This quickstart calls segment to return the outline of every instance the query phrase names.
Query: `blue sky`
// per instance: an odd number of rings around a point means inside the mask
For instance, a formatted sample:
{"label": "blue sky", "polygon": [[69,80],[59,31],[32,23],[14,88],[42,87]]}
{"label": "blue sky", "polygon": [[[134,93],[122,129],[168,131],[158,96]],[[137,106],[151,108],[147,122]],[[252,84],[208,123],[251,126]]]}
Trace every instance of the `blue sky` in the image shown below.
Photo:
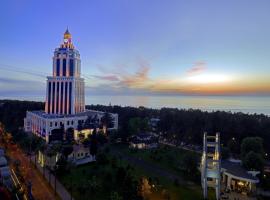
{"label": "blue sky", "polygon": [[130,0],[54,1],[50,0],[42,1],[3,0],[1,4],[0,11],[0,96],[45,95],[45,87],[46,75],[50,75],[52,71],[52,60],[53,50],[61,44],[64,31],[68,25],[73,38],[74,45],[81,52],[82,70],[89,93],[96,94],[206,94],[270,94],[270,14],[269,10],[270,1],[266,0],[255,1],[247,0],[235,0],[221,1],[208,0],[200,1],[188,1]]}

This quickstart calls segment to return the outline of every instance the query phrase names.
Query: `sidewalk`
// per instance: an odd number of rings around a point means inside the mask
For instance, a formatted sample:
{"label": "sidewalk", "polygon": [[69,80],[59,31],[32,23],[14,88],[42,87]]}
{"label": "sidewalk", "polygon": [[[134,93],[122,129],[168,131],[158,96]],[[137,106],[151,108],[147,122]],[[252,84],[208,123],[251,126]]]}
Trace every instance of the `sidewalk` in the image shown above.
{"label": "sidewalk", "polygon": [[[75,200],[65,188],[62,184],[62,183],[59,182],[57,177],[55,182],[55,178],[53,174],[49,175],[50,172],[49,171],[46,167],[44,171],[45,172],[44,176],[54,191],[55,185],[56,182],[56,192],[62,200]],[[43,176],[43,168],[37,163],[36,168],[37,166],[37,168]],[[34,166],[35,164],[35,156],[31,156],[31,160],[33,164]],[[50,175],[50,179],[49,177]]]}

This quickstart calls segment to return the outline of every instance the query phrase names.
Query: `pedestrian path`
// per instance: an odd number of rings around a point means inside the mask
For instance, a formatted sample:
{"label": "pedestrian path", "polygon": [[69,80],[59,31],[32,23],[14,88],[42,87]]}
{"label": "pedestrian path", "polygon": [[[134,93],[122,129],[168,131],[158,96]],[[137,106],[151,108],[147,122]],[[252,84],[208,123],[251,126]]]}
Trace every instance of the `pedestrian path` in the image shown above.
{"label": "pedestrian path", "polygon": [[[61,199],[64,200],[74,200],[74,199],[71,195],[57,178],[55,180],[55,176],[51,173],[49,171],[47,168],[43,169],[37,162],[36,166],[37,168],[40,172],[46,179],[49,184],[50,184],[54,191],[56,187],[56,192]],[[35,166],[35,156],[32,156],[31,159],[32,162]]]}

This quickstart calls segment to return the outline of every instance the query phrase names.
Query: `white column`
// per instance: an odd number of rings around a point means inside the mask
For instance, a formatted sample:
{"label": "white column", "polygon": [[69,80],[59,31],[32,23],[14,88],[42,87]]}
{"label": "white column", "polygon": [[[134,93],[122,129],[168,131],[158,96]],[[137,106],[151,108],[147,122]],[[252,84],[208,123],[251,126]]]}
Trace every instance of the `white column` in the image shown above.
{"label": "white column", "polygon": [[48,92],[48,88],[49,84],[48,83],[48,79],[47,81],[46,84],[47,82],[46,87],[46,98],[45,111],[46,113],[50,112],[48,110],[48,94],[49,96]]}
{"label": "white column", "polygon": [[69,57],[66,61],[66,76],[69,77],[70,75],[70,70],[69,72],[70,66],[70,59]]}
{"label": "white column", "polygon": [[56,76],[56,59],[57,58],[53,57],[53,76]]}
{"label": "white column", "polygon": [[52,110],[52,96],[53,92],[52,87],[53,89],[52,83],[50,80],[51,85],[50,96],[50,104],[49,113],[50,113],[54,112]]}
{"label": "white column", "polygon": [[231,189],[231,176],[228,175],[227,182],[227,189]]}

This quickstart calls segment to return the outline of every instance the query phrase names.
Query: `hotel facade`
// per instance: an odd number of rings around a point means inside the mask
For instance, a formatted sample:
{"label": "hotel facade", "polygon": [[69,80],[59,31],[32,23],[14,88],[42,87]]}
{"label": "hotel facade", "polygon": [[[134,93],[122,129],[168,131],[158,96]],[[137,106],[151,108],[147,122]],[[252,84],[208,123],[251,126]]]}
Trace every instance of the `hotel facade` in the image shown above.
{"label": "hotel facade", "polygon": [[[83,123],[90,117],[95,117],[99,122],[105,113],[103,112],[85,109],[85,87],[84,80],[81,76],[81,63],[79,51],[74,48],[71,35],[68,30],[65,31],[63,42],[59,48],[55,48],[53,59],[53,75],[47,77],[46,101],[45,106],[45,111],[27,111],[24,121],[24,130],[27,132],[31,132],[43,138],[48,142],[50,142],[54,131],[62,127],[66,130],[76,130],[79,123]],[[118,114],[109,113],[113,122],[113,127],[108,129],[118,129]]]}

